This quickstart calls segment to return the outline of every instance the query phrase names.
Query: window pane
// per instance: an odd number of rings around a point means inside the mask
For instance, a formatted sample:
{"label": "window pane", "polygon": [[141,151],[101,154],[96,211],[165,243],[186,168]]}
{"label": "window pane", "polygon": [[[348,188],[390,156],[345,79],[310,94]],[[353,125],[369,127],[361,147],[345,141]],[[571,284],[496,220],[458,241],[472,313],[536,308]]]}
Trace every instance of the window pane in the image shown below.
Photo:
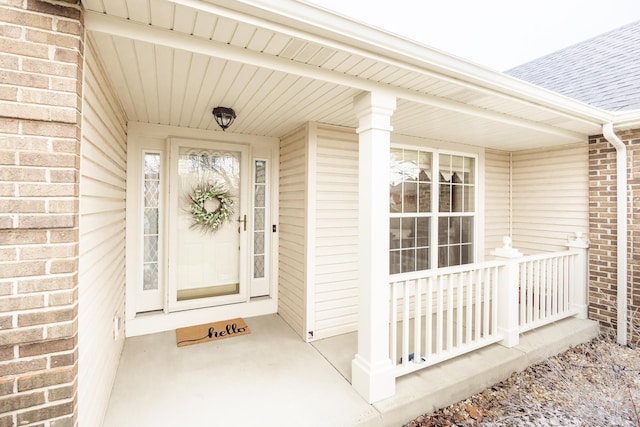
{"label": "window pane", "polygon": [[258,232],[254,233],[254,253],[257,254],[264,254],[264,232]]}
{"label": "window pane", "polygon": [[395,185],[390,185],[390,213],[402,213],[402,183]]}
{"label": "window pane", "polygon": [[143,290],[154,290],[158,289],[158,263],[150,263],[148,264],[144,264],[143,269]]}
{"label": "window pane", "polygon": [[415,239],[416,235],[415,220],[414,218],[402,218],[401,223],[401,235],[402,233],[401,246],[403,248],[410,248],[415,246]]}
{"label": "window pane", "polygon": [[158,208],[145,208],[144,213],[144,234],[158,234]]}
{"label": "window pane", "polygon": [[475,158],[465,157],[464,160],[464,164],[465,178],[464,182],[471,185],[475,184]]}
{"label": "window pane", "polygon": [[416,237],[416,247],[428,247],[430,243],[430,225],[431,219],[427,217],[417,218]]}
{"label": "window pane", "polygon": [[418,185],[418,212],[424,213],[431,212],[431,183],[420,182]]}
{"label": "window pane", "polygon": [[260,186],[256,186],[255,191],[255,206],[260,207],[264,207],[265,205],[265,186],[261,185]]}
{"label": "window pane", "polygon": [[158,262],[158,236],[144,236],[144,262]]}
{"label": "window pane", "polygon": [[474,199],[475,195],[474,191],[474,187],[470,186],[464,186],[464,212],[474,212],[475,210],[475,201]]}
{"label": "window pane", "polygon": [[438,219],[438,244],[441,245],[445,245],[449,243],[449,239],[448,232],[449,226],[448,219],[447,217],[443,217]]}
{"label": "window pane", "polygon": [[264,255],[258,255],[254,256],[254,278],[260,278],[264,277],[265,273],[264,262]]}
{"label": "window pane", "polygon": [[391,250],[390,253],[389,268],[390,274],[396,274],[400,273],[400,253],[399,251]]}
{"label": "window pane", "polygon": [[266,162],[261,160],[257,160],[256,162],[255,160],[255,182],[258,183],[265,183],[266,181]]}
{"label": "window pane", "polygon": [[473,243],[474,225],[474,217],[462,217],[462,230],[461,243]]}
{"label": "window pane", "polygon": [[448,178],[444,176],[441,171],[440,176],[439,203],[439,212],[451,212],[451,185],[449,185],[450,181],[449,182],[450,176]]}
{"label": "window pane", "polygon": [[155,180],[159,179],[160,163],[160,154],[155,153],[153,154],[145,154],[144,159],[144,164],[145,180]]}
{"label": "window pane", "polygon": [[400,218],[390,218],[390,249],[397,249],[400,247],[401,233]]}
{"label": "window pane", "polygon": [[417,212],[417,183],[413,182],[405,182],[403,186],[404,194],[404,208],[403,212],[408,213],[412,213]]}
{"label": "window pane", "polygon": [[411,272],[416,271],[415,260],[415,250],[412,249],[408,250],[401,250],[401,273],[407,272]]}
{"label": "window pane", "polygon": [[263,208],[255,208],[254,211],[254,228],[256,231],[260,231],[264,230],[265,226],[265,209]]}
{"label": "window pane", "polygon": [[426,270],[430,268],[429,257],[430,256],[428,248],[421,248],[423,249],[418,249],[416,252],[416,269],[417,271],[422,270]]}

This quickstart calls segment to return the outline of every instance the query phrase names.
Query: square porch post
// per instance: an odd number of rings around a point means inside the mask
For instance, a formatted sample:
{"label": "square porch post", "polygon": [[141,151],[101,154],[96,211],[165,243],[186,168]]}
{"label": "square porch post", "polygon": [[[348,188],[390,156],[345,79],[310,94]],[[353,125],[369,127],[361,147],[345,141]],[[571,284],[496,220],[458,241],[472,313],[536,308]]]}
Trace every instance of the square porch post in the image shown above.
{"label": "square porch post", "polygon": [[395,395],[395,377],[389,353],[389,257],[388,172],[390,156],[390,134],[392,130],[390,119],[396,107],[396,96],[378,92],[363,93],[354,99],[354,109],[360,123],[357,131],[359,138],[359,305],[358,352],[352,362],[352,386],[370,403]]}

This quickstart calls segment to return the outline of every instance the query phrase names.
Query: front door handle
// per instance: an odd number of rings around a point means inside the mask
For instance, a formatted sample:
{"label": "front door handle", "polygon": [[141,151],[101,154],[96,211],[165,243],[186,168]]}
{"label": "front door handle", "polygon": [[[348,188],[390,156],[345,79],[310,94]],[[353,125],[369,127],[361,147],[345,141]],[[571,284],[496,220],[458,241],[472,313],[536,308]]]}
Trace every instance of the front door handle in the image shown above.
{"label": "front door handle", "polygon": [[247,229],[247,214],[243,215],[242,219],[239,218],[238,221],[243,223],[243,230],[246,231]]}

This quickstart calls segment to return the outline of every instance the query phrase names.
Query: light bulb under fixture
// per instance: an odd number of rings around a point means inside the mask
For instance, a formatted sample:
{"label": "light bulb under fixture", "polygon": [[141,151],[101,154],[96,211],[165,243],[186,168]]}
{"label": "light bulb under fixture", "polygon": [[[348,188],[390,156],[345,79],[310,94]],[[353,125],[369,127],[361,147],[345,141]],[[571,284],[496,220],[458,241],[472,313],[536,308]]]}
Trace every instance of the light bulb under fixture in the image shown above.
{"label": "light bulb under fixture", "polygon": [[235,111],[231,108],[218,106],[218,107],[213,108],[212,114],[213,114],[217,124],[221,127],[224,132],[234,121],[236,117]]}

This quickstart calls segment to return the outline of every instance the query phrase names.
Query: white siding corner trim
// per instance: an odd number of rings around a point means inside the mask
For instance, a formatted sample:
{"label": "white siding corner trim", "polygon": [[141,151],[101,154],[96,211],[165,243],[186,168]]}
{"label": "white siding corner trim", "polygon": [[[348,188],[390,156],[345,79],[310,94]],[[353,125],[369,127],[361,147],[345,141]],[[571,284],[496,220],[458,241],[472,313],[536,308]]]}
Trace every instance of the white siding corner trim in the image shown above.
{"label": "white siding corner trim", "polygon": [[[92,41],[88,36],[85,60],[83,114],[80,171],[79,260],[79,309],[78,332],[79,339],[78,406],[79,425],[94,426],[101,425],[108,403],[124,341],[125,259],[125,204],[126,170],[126,119],[112,88],[108,82],[107,74],[97,59]],[[119,319],[120,329],[116,337],[114,319]]]}

